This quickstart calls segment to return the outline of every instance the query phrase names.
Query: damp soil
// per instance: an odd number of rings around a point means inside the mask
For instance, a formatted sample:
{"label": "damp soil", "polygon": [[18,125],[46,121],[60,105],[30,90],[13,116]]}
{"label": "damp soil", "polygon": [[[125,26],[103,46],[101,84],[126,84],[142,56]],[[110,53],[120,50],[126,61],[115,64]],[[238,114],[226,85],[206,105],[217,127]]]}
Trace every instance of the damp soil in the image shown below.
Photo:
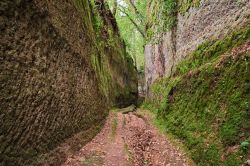
{"label": "damp soil", "polygon": [[185,166],[189,165],[187,158],[181,151],[178,147],[173,146],[167,138],[163,135],[153,126],[151,122],[151,118],[146,115],[138,114],[138,111],[125,113],[119,110],[117,111],[112,111],[107,119],[104,127],[100,133],[90,142],[85,145],[78,153],[68,157],[66,161],[62,166]]}

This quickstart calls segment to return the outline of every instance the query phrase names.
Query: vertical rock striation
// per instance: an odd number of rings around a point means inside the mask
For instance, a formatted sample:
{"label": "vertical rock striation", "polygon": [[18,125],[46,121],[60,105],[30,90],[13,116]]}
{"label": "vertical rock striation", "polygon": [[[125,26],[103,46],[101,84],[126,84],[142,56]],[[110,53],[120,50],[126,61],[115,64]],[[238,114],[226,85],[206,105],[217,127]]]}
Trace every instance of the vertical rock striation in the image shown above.
{"label": "vertical rock striation", "polygon": [[[127,57],[124,45],[120,39],[116,24],[109,11],[104,6],[104,2],[99,0],[99,5],[103,9],[94,11],[97,2],[82,0],[68,1],[10,0],[1,0],[0,5],[0,102],[0,165],[31,165],[39,161],[39,155],[50,152],[76,133],[83,132],[83,139],[90,137],[84,133],[93,126],[98,126],[105,118],[108,108],[113,105],[126,105],[137,99],[137,83],[136,72],[131,58]],[[100,37],[98,37],[95,29],[97,17],[103,23],[99,27]]]}

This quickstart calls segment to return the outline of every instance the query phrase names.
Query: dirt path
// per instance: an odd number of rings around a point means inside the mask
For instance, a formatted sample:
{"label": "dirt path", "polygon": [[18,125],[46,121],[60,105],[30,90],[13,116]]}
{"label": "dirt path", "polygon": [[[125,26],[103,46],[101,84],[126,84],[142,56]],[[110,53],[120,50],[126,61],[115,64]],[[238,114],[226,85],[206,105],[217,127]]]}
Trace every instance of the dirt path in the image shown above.
{"label": "dirt path", "polygon": [[184,155],[180,153],[180,151],[169,143],[164,136],[163,136],[148,122],[147,117],[141,117],[134,113],[123,114],[120,112],[112,112],[108,118],[106,123],[104,127],[100,133],[90,142],[81,149],[79,153],[74,156],[69,157],[63,166],[188,166],[187,161]]}

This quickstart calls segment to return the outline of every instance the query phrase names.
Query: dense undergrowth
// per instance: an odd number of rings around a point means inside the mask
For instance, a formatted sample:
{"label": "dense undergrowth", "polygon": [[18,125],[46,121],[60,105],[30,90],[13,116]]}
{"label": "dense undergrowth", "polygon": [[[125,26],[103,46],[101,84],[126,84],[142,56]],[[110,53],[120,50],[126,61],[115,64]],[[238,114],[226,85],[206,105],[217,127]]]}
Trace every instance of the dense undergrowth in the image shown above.
{"label": "dense undergrowth", "polygon": [[156,113],[158,117],[157,123],[167,132],[170,133],[183,142],[193,160],[199,165],[221,165],[234,166],[241,165],[246,160],[250,153],[250,114],[249,110],[250,102],[250,52],[245,50],[249,45],[250,33],[250,27],[235,32],[221,40],[215,41],[207,42],[198,47],[189,58],[178,65],[175,76],[171,78],[163,78],[156,81],[151,88],[151,97],[144,103],[144,107]]}

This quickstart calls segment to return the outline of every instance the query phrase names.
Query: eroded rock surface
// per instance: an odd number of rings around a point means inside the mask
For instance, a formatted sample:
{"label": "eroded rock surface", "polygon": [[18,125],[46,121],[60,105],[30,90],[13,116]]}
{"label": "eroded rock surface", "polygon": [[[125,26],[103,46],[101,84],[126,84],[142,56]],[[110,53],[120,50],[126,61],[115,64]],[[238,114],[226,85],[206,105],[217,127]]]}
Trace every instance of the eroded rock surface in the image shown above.
{"label": "eroded rock surface", "polygon": [[171,30],[167,32],[163,32],[157,36],[153,39],[157,38],[157,42],[150,44],[151,42],[145,46],[145,71],[146,85],[147,93],[149,93],[149,86],[158,78],[164,76],[170,76],[174,71],[176,65],[184,58],[190,53],[196,49],[199,45],[206,41],[215,39],[222,38],[228,33],[247,25],[249,22],[249,12],[250,4],[248,0],[237,1],[233,0],[201,0],[199,7],[195,8],[190,8],[184,15],[179,13],[178,12],[177,19],[177,23],[176,27]]}
{"label": "eroded rock surface", "polygon": [[[103,1],[98,1],[102,9],[94,11],[94,6],[88,1],[83,0],[69,1],[65,0],[55,1],[25,0],[1,0],[0,5],[0,117],[0,165],[31,165],[46,157],[38,156],[53,150],[66,140],[81,131],[83,140],[94,135],[83,133],[92,127],[100,125],[107,113],[108,106],[126,104],[136,99],[137,91],[136,73],[132,59],[126,56],[124,46],[118,35],[115,21],[111,17],[109,10],[105,9]],[[104,20],[106,30],[99,27],[102,35],[98,40],[94,28],[94,18],[98,16],[96,12],[103,12],[100,19]],[[112,32],[108,38],[114,39],[113,45],[103,45],[107,40],[106,31]],[[58,161],[53,159],[51,164]]]}

